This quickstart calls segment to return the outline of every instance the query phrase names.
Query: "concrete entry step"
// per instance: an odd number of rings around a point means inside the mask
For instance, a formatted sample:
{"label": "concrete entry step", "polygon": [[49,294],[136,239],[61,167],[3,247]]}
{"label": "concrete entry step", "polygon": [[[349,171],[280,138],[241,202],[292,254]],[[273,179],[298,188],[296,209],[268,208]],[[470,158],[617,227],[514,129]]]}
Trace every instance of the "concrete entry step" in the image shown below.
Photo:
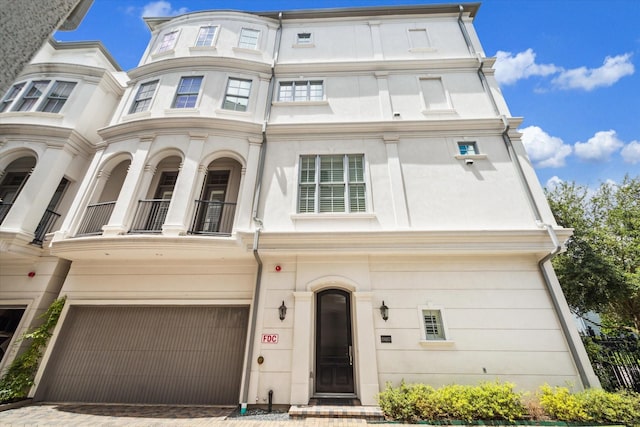
{"label": "concrete entry step", "polygon": [[313,399],[309,405],[292,405],[289,410],[289,415],[291,419],[315,418],[350,418],[363,419],[371,421],[379,421],[384,420],[384,416],[380,408],[375,406],[354,406],[344,402],[339,402],[343,404],[320,404],[312,405]]}

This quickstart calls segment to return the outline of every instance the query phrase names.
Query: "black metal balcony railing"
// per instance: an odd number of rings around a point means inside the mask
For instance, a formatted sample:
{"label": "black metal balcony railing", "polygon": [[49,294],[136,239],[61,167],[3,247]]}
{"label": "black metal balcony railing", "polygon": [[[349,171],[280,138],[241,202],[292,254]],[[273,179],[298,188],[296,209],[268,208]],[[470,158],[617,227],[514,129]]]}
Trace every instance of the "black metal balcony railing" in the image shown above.
{"label": "black metal balcony railing", "polygon": [[106,202],[92,204],[87,206],[87,209],[80,226],[77,235],[94,235],[102,233],[102,227],[108,223],[114,208],[116,201]]}
{"label": "black metal balcony railing", "polygon": [[12,203],[8,203],[0,202],[0,224],[2,223],[10,209],[12,205]]}
{"label": "black metal balcony railing", "polygon": [[195,200],[196,206],[194,220],[190,232],[192,234],[231,234],[232,230],[236,206],[236,203],[227,203],[216,201]]}
{"label": "black metal balcony railing", "polygon": [[42,244],[47,233],[51,232],[56,221],[61,215],[49,209],[47,209],[44,214],[39,223],[35,231],[33,241],[30,243],[38,245],[42,245]]}
{"label": "black metal balcony railing", "polygon": [[164,223],[169,206],[171,200],[165,199],[154,199],[150,200],[140,200],[138,206],[138,207],[132,226],[129,231],[131,233],[158,233],[162,232],[162,226]]}

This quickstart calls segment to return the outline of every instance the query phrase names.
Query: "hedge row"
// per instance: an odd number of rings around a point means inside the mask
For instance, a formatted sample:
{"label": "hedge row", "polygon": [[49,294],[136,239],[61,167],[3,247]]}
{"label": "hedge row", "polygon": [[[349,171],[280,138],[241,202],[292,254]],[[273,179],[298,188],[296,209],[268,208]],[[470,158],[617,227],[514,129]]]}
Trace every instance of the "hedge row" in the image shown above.
{"label": "hedge row", "polygon": [[568,388],[543,386],[534,394],[515,392],[513,383],[485,382],[477,386],[457,385],[449,385],[437,389],[423,384],[403,384],[395,388],[388,384],[378,397],[378,402],[387,419],[405,422],[429,421],[436,422],[459,420],[467,422],[495,420],[513,422],[520,420],[548,421],[553,420],[568,422],[615,423],[631,426],[640,424],[640,394],[629,392],[608,392],[598,389],[591,389],[576,393],[571,393]]}

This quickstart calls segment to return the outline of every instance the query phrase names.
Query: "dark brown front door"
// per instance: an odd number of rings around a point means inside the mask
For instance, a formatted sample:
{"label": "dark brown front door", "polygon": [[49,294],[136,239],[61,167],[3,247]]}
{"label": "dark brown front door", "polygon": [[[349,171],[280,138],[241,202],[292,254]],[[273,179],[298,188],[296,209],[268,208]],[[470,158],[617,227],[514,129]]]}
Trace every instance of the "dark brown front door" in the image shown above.
{"label": "dark brown front door", "polygon": [[316,393],[354,393],[353,374],[353,353],[351,328],[350,297],[349,293],[341,290],[326,290],[317,294],[316,332]]}

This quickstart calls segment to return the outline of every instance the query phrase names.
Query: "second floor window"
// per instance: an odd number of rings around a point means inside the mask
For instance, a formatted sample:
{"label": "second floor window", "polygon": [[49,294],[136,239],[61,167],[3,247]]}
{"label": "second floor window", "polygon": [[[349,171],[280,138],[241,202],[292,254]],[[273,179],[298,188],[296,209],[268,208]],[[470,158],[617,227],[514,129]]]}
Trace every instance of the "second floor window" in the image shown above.
{"label": "second floor window", "polygon": [[252,81],[248,80],[237,79],[229,78],[223,105],[224,110],[225,109],[237,111],[247,111]]}
{"label": "second floor window", "polygon": [[321,155],[301,156],[300,161],[298,208],[298,213],[317,213],[366,212],[366,201],[364,173],[364,156],[360,154],[353,154],[349,155]]}
{"label": "second floor window", "polygon": [[212,46],[216,34],[217,28],[216,26],[201,26],[196,41],[195,46],[200,47],[205,47]]}
{"label": "second floor window", "polygon": [[194,108],[199,94],[201,84],[203,77],[201,76],[196,76],[194,77],[182,77],[177,90],[175,99],[173,104],[173,108]]}
{"label": "second floor window", "polygon": [[319,101],[323,100],[324,94],[323,85],[323,81],[295,81],[291,82],[280,82],[278,98],[279,101],[288,102]]}
{"label": "second floor window", "polygon": [[129,112],[131,114],[148,110],[150,106],[152,99],[158,84],[158,80],[141,84],[136,95],[133,103]]}
{"label": "second floor window", "polygon": [[19,83],[12,86],[7,93],[3,99],[0,105],[0,112],[7,111],[12,103],[16,98],[26,83],[22,82],[24,83]]}
{"label": "second floor window", "polygon": [[178,30],[164,34],[161,42],[156,51],[156,53],[160,53],[168,51],[173,49],[178,36]]}
{"label": "second floor window", "polygon": [[252,29],[246,28],[242,28],[240,35],[238,47],[242,48],[251,49],[257,49],[260,31]]}
{"label": "second floor window", "polygon": [[460,156],[461,155],[474,155],[479,154],[476,143],[474,142],[458,142],[458,147]]}
{"label": "second floor window", "polygon": [[50,82],[49,80],[42,80],[38,81],[33,81],[28,88],[26,92],[18,103],[14,108],[13,111],[29,111],[33,108],[40,98]]}
{"label": "second floor window", "polygon": [[42,106],[40,107],[40,111],[54,113],[58,113],[66,102],[76,84],[73,82],[56,81],[54,84]]}

